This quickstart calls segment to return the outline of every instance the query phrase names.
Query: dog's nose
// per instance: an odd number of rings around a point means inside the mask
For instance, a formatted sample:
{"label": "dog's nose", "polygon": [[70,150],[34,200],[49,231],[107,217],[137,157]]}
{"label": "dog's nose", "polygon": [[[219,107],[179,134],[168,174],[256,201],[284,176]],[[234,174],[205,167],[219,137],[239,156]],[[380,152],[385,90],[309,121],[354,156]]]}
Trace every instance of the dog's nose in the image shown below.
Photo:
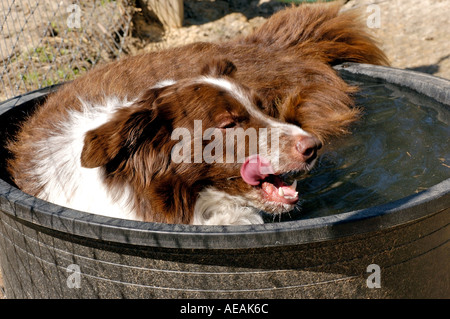
{"label": "dog's nose", "polygon": [[317,155],[317,150],[321,148],[322,144],[319,139],[313,136],[302,136],[298,141],[297,139],[296,149],[300,155],[303,161],[305,162],[313,160]]}

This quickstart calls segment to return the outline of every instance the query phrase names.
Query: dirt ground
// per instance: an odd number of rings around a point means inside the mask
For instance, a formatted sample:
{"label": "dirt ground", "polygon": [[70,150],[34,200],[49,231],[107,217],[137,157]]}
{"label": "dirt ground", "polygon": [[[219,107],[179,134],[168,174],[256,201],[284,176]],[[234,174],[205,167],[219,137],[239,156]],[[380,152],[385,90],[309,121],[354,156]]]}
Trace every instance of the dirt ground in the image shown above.
{"label": "dirt ground", "polygon": [[387,0],[372,1],[365,0],[361,1],[351,1],[346,4],[346,8],[360,6],[364,13],[368,7],[370,12],[366,12],[368,19],[373,12],[367,4],[374,3],[379,6],[381,19],[379,29],[372,29],[374,34],[379,40],[382,47],[390,60],[393,67],[408,69],[426,73],[445,78],[450,79],[450,6],[450,0]]}
{"label": "dirt ground", "polygon": [[[344,6],[343,10],[358,9],[390,60],[392,67],[405,68],[450,79],[450,43],[449,39],[450,29],[450,0],[349,0]],[[271,0],[247,1],[242,0],[214,1],[185,0],[185,27],[178,29],[165,31],[156,24],[140,27],[140,21],[136,21],[141,33],[140,39],[134,39],[130,51],[134,53],[158,50],[198,41],[218,41],[231,38],[249,33],[260,25],[273,13],[284,8],[285,4]],[[379,24],[374,22],[379,12]],[[150,38],[151,42],[142,42]]]}
{"label": "dirt ground", "polygon": [[[450,43],[449,39],[450,29],[450,0],[352,0],[345,3],[344,10],[355,8],[359,8],[390,60],[393,67],[404,68],[426,73],[445,78],[450,79]],[[198,41],[218,41],[231,38],[249,33],[263,23],[270,15],[284,7],[279,1],[269,0],[250,1],[244,0],[230,0],[226,1],[216,0],[185,0],[185,18],[184,27],[172,30],[164,30],[160,24],[150,21],[139,9],[135,16],[133,36],[127,49],[130,54],[158,50]],[[3,282],[0,274],[0,299],[4,297],[2,292]],[[379,14],[379,20],[375,20]]]}

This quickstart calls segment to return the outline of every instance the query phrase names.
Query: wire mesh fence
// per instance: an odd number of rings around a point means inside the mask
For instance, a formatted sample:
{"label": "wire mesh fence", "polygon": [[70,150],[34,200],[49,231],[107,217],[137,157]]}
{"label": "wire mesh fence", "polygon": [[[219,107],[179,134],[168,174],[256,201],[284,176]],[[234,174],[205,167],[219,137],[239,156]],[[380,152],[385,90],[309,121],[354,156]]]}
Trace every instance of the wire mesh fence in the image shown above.
{"label": "wire mesh fence", "polygon": [[0,101],[13,97],[26,92],[73,79],[102,61],[114,60],[122,55],[130,32],[134,6],[129,2],[133,0],[106,0],[84,1],[62,0],[58,1],[50,0],[1,0],[0,8]]}

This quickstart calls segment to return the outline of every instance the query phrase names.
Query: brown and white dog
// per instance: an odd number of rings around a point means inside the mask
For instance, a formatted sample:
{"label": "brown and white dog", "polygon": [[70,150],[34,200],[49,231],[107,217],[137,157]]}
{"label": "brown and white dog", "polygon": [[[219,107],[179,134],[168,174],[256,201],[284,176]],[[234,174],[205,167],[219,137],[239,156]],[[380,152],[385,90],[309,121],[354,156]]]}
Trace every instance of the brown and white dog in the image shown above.
{"label": "brown and white dog", "polygon": [[[294,7],[278,12],[250,36],[219,44],[202,43],[126,58],[94,69],[50,95],[45,103],[27,119],[15,140],[10,142],[9,149],[14,156],[8,163],[8,169],[16,185],[27,193],[57,204],[92,213],[115,217],[155,222],[197,224],[251,224],[263,222],[260,211],[278,214],[292,210],[299,198],[294,185],[287,185],[282,178],[285,173],[308,171],[314,164],[318,149],[327,138],[347,132],[348,125],[359,117],[350,95],[356,91],[337,75],[331,66],[346,61],[379,64],[387,63],[384,55],[365,31],[355,11],[339,14],[340,4]],[[256,138],[259,148],[254,148]]]}

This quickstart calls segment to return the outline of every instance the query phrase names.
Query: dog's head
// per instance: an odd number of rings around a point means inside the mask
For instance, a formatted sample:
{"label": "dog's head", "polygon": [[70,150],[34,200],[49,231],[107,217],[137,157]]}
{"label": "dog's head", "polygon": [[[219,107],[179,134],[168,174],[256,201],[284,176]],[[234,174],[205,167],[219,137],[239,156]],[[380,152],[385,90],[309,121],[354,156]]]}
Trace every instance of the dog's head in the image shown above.
{"label": "dog's head", "polygon": [[279,213],[291,210],[299,198],[294,185],[287,185],[282,178],[283,174],[309,170],[313,164],[320,144],[319,140],[299,127],[279,121],[264,114],[261,110],[265,101],[249,88],[237,82],[233,76],[237,68],[228,60],[215,60],[205,66],[200,77],[176,81],[165,81],[148,90],[130,106],[117,110],[109,121],[86,134],[81,159],[82,166],[87,168],[102,167],[109,186],[118,190],[125,185],[131,186],[135,197],[134,204],[137,212],[143,220],[173,223],[191,223],[196,200],[202,190],[212,188],[240,198],[249,205],[268,212]]}

